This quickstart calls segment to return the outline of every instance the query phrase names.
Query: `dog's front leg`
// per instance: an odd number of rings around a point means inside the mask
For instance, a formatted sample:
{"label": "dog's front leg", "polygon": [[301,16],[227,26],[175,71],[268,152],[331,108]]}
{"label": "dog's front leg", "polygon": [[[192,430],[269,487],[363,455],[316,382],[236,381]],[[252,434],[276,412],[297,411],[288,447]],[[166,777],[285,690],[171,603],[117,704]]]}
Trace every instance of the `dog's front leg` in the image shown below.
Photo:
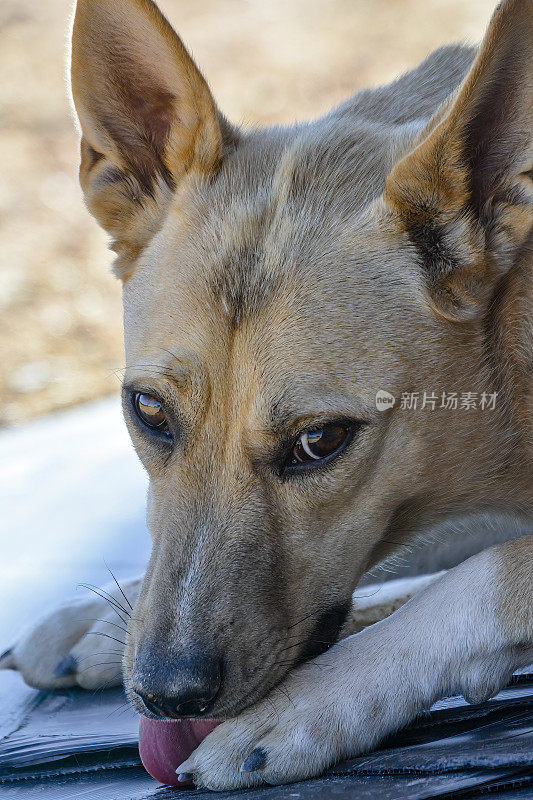
{"label": "dog's front leg", "polygon": [[71,600],[45,614],[23,631],[15,645],[0,656],[0,669],[12,669],[20,671],[27,684],[40,689],[52,689],[68,687],[77,685],[87,689],[118,685],[122,684],[122,656],[125,642],[127,622],[140,590],[142,577],[122,582],[121,587],[114,583],[102,588],[96,588],[92,594]]}
{"label": "dog's front leg", "polygon": [[337,643],[325,654],[294,670],[267,698],[214,730],[178,771],[194,774],[198,786],[220,789],[289,782],[319,774],[337,760],[371,749],[385,736],[409,722],[415,715],[443,696],[461,694],[474,703],[491,697],[508,681],[514,670],[533,661],[533,615],[531,592],[533,566],[533,537],[526,537],[485,550],[442,576],[386,619]]}

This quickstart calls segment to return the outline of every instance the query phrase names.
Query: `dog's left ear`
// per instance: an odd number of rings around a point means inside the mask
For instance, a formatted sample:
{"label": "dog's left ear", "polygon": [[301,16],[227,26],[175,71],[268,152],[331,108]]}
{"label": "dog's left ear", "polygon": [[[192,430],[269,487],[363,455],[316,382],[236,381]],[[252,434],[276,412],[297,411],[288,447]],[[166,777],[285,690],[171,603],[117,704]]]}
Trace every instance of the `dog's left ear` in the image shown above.
{"label": "dog's left ear", "polygon": [[476,318],[483,314],[499,279],[513,265],[531,230],[533,218],[533,154],[532,139],[533,117],[533,0],[504,0],[497,9],[472,67],[453,100],[437,114],[419,140],[420,144],[394,167],[387,179],[384,200],[397,216],[402,231],[406,233],[419,252],[433,309],[449,319],[463,321]]}
{"label": "dog's left ear", "polygon": [[216,173],[226,149],[235,144],[236,136],[217,109],[207,84],[179,38],[152,0],[77,0],[72,33],[71,79],[73,100],[82,131],[80,180],[89,210],[111,235],[118,258],[114,268],[121,277],[126,276],[136,258],[161,226],[174,193],[188,173],[207,179]]}

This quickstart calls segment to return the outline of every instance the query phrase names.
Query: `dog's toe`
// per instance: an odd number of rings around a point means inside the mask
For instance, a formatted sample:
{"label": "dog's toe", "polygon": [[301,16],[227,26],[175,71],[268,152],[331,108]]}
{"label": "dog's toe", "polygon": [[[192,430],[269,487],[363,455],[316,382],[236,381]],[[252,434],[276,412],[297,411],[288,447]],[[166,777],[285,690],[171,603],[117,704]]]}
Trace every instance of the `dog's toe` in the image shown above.
{"label": "dog's toe", "polygon": [[241,772],[253,772],[261,768],[265,765],[267,759],[267,755],[263,747],[256,747],[245,759],[241,767]]}
{"label": "dog's toe", "polygon": [[102,628],[106,627],[97,622],[94,627],[83,636],[73,649],[69,657],[75,667],[77,684],[84,689],[92,690],[106,686],[120,685],[122,681],[122,649],[121,642],[113,642]]}
{"label": "dog's toe", "polygon": [[16,665],[14,657],[13,648],[9,648],[0,655],[0,669],[16,669]]}
{"label": "dog's toe", "polygon": [[55,676],[60,677],[64,677],[76,674],[77,668],[77,660],[71,653],[61,659],[56,666],[54,670]]}

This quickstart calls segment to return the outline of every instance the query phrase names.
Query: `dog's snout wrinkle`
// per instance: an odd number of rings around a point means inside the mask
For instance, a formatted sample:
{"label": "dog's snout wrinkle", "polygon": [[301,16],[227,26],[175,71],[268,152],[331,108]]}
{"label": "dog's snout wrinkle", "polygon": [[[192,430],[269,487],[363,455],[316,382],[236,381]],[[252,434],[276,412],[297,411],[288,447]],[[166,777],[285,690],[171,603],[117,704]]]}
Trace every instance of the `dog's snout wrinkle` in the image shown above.
{"label": "dog's snout wrinkle", "polygon": [[220,657],[201,651],[189,651],[175,656],[155,647],[144,647],[137,656],[132,676],[132,690],[140,699],[150,713],[164,718],[195,717],[205,715],[212,706],[222,685],[222,663]]}

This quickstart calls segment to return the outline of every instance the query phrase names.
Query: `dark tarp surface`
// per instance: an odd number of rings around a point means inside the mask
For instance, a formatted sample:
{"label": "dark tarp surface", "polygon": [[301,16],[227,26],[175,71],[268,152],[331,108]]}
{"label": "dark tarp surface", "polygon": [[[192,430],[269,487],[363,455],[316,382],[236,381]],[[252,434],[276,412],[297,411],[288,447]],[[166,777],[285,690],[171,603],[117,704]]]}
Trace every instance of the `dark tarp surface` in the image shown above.
{"label": "dark tarp surface", "polygon": [[431,798],[465,798],[486,795],[513,800],[533,798],[533,674],[515,676],[510,686],[489,702],[471,707],[458,697],[442,701],[407,729],[392,737],[377,751],[336,765],[324,777],[285,786],[216,794],[208,792],[162,788],[145,773],[140,763],[137,747],[138,718],[125,701],[122,691],[117,689],[94,693],[75,690],[56,692],[35,692],[21,686],[19,675],[14,675],[0,693],[1,713],[0,736],[0,797],[4,800],[24,800],[34,798],[45,800],[165,800],[191,797],[195,800],[234,798],[245,800],[324,800],[329,797],[365,800],[423,800]]}

